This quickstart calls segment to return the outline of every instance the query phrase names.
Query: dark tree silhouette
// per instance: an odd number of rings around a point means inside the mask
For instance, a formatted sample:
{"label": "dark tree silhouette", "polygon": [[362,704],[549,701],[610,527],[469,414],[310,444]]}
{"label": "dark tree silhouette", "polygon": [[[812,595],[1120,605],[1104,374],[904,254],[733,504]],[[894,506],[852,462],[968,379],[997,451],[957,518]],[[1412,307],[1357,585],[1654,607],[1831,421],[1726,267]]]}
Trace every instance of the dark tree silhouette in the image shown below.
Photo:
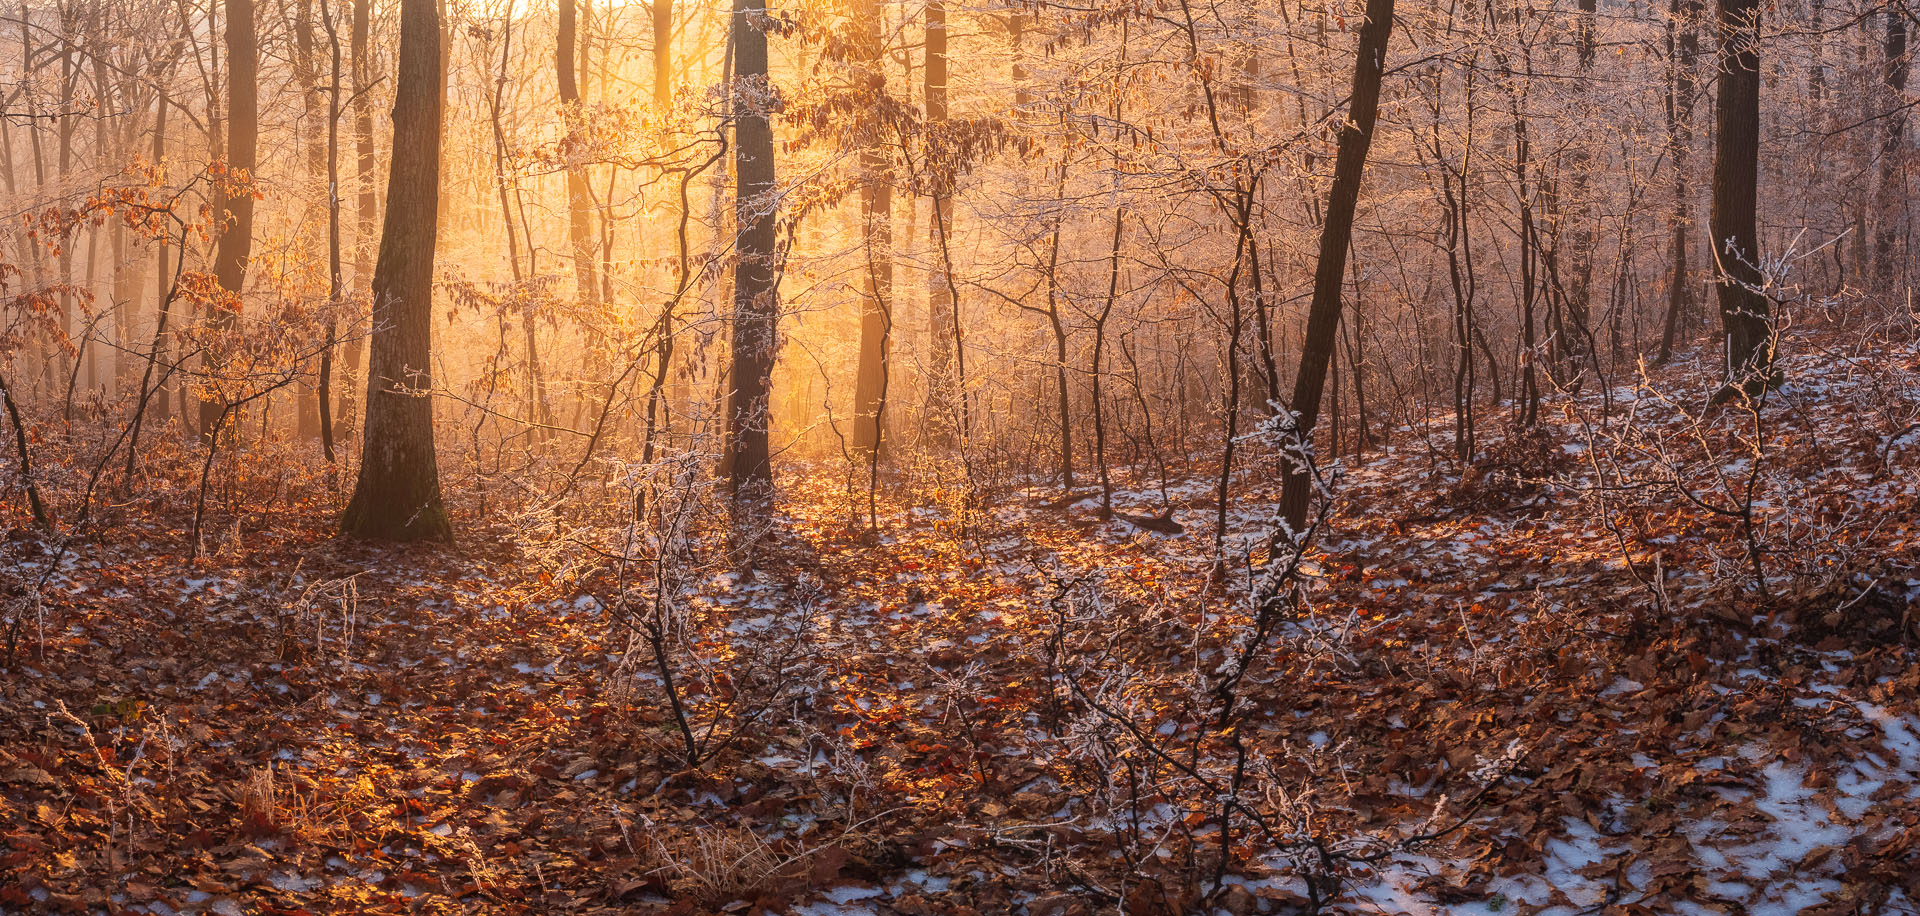
{"label": "dark tree silhouette", "polygon": [[[1312,297],[1291,408],[1296,413],[1298,433],[1303,443],[1310,441],[1317,420],[1341,318],[1341,289],[1361,181],[1377,118],[1385,54],[1392,23],[1394,0],[1368,0],[1365,10],[1366,21],[1360,29],[1348,118],[1337,144],[1334,175],[1323,223]],[[1315,484],[1306,467],[1289,460],[1283,479],[1281,513],[1293,533],[1302,531]]]}
{"label": "dark tree silhouette", "polygon": [[1759,0],[1717,0],[1720,73],[1716,110],[1715,156],[1710,219],[1720,313],[1724,329],[1726,382],[1715,400],[1726,400],[1740,395],[1755,396],[1777,380],[1770,302],[1763,292],[1766,280],[1760,264],[1757,225],[1757,196],[1760,74],[1757,49]]}

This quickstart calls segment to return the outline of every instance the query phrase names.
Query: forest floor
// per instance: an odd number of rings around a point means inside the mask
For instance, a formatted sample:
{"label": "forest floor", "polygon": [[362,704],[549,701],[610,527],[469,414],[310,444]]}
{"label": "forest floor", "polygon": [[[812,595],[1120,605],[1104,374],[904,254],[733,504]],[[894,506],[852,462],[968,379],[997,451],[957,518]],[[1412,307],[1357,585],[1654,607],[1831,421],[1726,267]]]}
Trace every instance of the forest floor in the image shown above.
{"label": "forest floor", "polygon": [[[631,913],[930,914],[1415,913],[1920,913],[1920,432],[1920,353],[1909,343],[1860,360],[1835,336],[1790,340],[1787,385],[1760,410],[1703,412],[1698,362],[1614,386],[1606,423],[1598,388],[1548,401],[1539,436],[1494,438],[1470,473],[1449,461],[1448,425],[1397,431],[1386,448],[1347,462],[1335,509],[1305,562],[1296,611],[1256,644],[1231,725],[1219,726],[1222,672],[1247,644],[1246,545],[1264,543],[1273,459],[1255,454],[1234,492],[1226,575],[1215,571],[1210,480],[1176,479],[1166,492],[1183,534],[1148,532],[1037,485],[960,511],[958,496],[911,500],[912,485],[883,486],[877,535],[851,517],[839,472],[784,468],[781,510],[751,578],[729,572],[719,549],[695,551],[684,618],[661,642],[691,738],[605,559],[617,525],[468,523],[455,545],[397,551],[334,539],[324,487],[283,480],[286,501],[224,527],[209,557],[183,561],[193,479],[183,472],[64,552],[19,529],[0,548],[20,643],[0,682],[0,913]],[[1143,517],[1161,512],[1159,487],[1132,482],[1118,508]]]}

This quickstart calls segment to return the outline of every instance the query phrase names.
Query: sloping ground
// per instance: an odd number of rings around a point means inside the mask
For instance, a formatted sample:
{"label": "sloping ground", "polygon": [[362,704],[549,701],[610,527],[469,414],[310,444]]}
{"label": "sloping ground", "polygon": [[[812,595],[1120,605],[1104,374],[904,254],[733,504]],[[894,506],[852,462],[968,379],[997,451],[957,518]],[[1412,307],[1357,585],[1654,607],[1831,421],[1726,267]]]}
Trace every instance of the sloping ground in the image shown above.
{"label": "sloping ground", "polygon": [[[1541,437],[1499,441],[1466,479],[1409,429],[1342,478],[1339,505],[1308,564],[1303,609],[1260,643],[1223,728],[1220,687],[1247,635],[1244,561],[1215,576],[1205,480],[1174,488],[1180,536],[1098,521],[1085,501],[1063,512],[1039,489],[959,514],[956,494],[891,487],[877,537],[852,524],[837,472],[792,481],[759,575],[743,582],[713,545],[693,551],[685,625],[665,632],[662,651],[692,734],[681,729],[643,625],[617,598],[619,529],[528,518],[470,533],[457,548],[396,554],[328,539],[323,508],[300,504],[195,567],[181,565],[179,513],[131,517],[62,560],[0,686],[0,913],[567,913],[1026,914],[1333,911],[1365,913],[1894,913],[1920,910],[1920,670],[1913,664],[1920,617],[1920,362],[1911,346],[1868,361],[1796,337],[1787,387],[1754,418],[1736,408],[1686,422],[1704,398],[1698,365],[1612,388],[1608,423],[1596,389],[1552,402]],[[1263,543],[1273,458],[1252,444],[1228,544]],[[53,558],[35,539],[5,543],[11,601]],[[1145,490],[1122,494],[1127,512],[1154,514]]]}

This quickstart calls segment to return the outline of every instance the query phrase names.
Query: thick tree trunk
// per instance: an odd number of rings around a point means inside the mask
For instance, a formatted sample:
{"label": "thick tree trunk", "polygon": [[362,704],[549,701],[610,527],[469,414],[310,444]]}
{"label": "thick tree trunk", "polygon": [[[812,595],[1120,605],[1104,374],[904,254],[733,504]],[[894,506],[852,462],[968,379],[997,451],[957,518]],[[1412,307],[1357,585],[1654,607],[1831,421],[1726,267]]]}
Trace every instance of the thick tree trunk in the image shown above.
{"label": "thick tree trunk", "polygon": [[[870,473],[876,469],[882,446],[885,401],[887,396],[889,348],[892,328],[892,198],[890,157],[876,137],[865,146],[860,155],[863,252],[866,260],[861,301],[860,337],[855,389],[855,447],[865,454]],[[886,95],[881,9],[875,0],[864,0],[859,17],[866,22],[866,32],[862,37],[868,91],[876,103]]]}
{"label": "thick tree trunk", "polygon": [[[227,164],[231,170],[251,174],[256,167],[258,126],[258,50],[254,24],[254,0],[225,0],[226,22],[225,40],[228,58]],[[238,300],[244,283],[247,264],[251,255],[254,202],[250,192],[223,198],[221,202],[230,221],[220,236],[215,255],[214,272],[221,287]],[[209,445],[218,418],[229,409],[219,398],[202,398],[200,406],[200,427]],[[230,308],[215,303],[210,319],[216,328],[234,328],[239,315]],[[207,357],[208,368],[218,373],[221,355],[211,353]]]}
{"label": "thick tree trunk", "polygon": [[[1314,285],[1292,404],[1297,433],[1303,446],[1310,443],[1337,338],[1341,307],[1340,294],[1364,166],[1376,123],[1385,54],[1392,23],[1394,0],[1368,0],[1359,38],[1348,119],[1338,141],[1333,181],[1323,223]],[[1292,537],[1302,533],[1316,481],[1298,460],[1286,460],[1282,486],[1281,513]]]}
{"label": "thick tree trunk", "polygon": [[[453,18],[448,11],[448,0],[437,0],[440,20],[440,50],[438,64],[439,87],[438,92],[444,107],[449,94],[451,67],[451,51],[453,43]],[[446,127],[443,118],[441,160],[436,172],[443,183],[436,211],[437,230],[443,237],[448,233],[449,207],[453,195],[447,194],[445,184],[447,172],[445,161]]]}
{"label": "thick tree trunk", "polygon": [[673,34],[674,0],[652,0],[653,61],[653,100],[662,113],[666,112],[672,100],[671,80],[673,47]]}
{"label": "thick tree trunk", "polygon": [[728,438],[725,459],[736,523],[744,523],[770,504],[773,490],[769,442],[771,379],[777,341],[778,306],[775,261],[776,196],[774,151],[770,115],[773,99],[768,74],[767,14],[762,0],[735,0],[732,28],[735,62],[734,97],[737,238],[728,405]]}
{"label": "thick tree trunk", "polygon": [[1715,399],[1724,400],[1742,393],[1752,397],[1777,382],[1770,302],[1762,291],[1767,281],[1761,269],[1757,227],[1757,197],[1760,75],[1757,55],[1759,0],[1718,0],[1720,87],[1716,103],[1716,144],[1710,220],[1714,254],[1718,269],[1717,291],[1725,339],[1726,385]]}
{"label": "thick tree trunk", "polygon": [[356,490],[342,518],[342,531],[354,536],[401,541],[449,538],[452,532],[441,498],[435,454],[430,370],[432,321],[431,299],[437,230],[438,170],[442,100],[438,91],[439,30],[436,0],[403,0],[394,121],[394,138],[383,233],[371,287],[374,318],[362,458]]}

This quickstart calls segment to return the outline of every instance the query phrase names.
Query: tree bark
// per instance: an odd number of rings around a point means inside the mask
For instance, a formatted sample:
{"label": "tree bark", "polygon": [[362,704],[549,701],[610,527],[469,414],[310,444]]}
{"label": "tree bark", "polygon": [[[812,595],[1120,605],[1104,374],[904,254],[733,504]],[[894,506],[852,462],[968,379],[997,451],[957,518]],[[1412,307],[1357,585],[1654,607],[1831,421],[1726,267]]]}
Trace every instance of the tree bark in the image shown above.
{"label": "tree bark", "polygon": [[[928,227],[929,249],[934,253],[928,275],[928,316],[930,331],[928,394],[931,441],[940,446],[954,443],[956,432],[964,437],[968,424],[963,399],[964,356],[958,351],[961,340],[949,249],[952,228],[951,205],[952,163],[928,162],[934,179],[930,203],[932,212]],[[945,0],[927,0],[925,11],[924,99],[929,132],[937,136],[948,116],[948,41]]]}
{"label": "tree bark", "polygon": [[13,395],[4,378],[0,376],[0,401],[3,401],[15,442],[16,458],[19,464],[19,472],[28,501],[31,514],[37,526],[45,530],[50,530],[52,526],[51,517],[45,506],[35,481],[27,433]]}
{"label": "tree bark", "polygon": [[1694,69],[1698,52],[1698,19],[1701,9],[1700,0],[1670,0],[1668,33],[1673,72],[1667,102],[1668,130],[1673,174],[1674,209],[1669,224],[1671,256],[1671,271],[1666,312],[1657,362],[1663,364],[1671,359],[1681,323],[1692,306],[1692,290],[1688,273],[1688,231],[1691,221],[1691,196],[1690,155],[1692,143],[1692,121],[1696,83]]}
{"label": "tree bark", "polygon": [[775,263],[776,196],[774,151],[770,115],[775,102],[768,76],[767,14],[763,0],[735,0],[732,27],[735,60],[734,97],[737,242],[727,418],[729,434],[724,460],[737,524],[770,505],[773,491],[769,441],[771,376],[775,357],[778,309]]}
{"label": "tree bark", "polygon": [[344,297],[341,240],[341,196],[339,184],[339,131],[342,73],[341,44],[329,0],[319,0],[330,51],[330,82],[328,93],[325,163],[327,184],[329,301],[317,388],[318,414],[324,460],[331,467],[336,461],[334,422],[332,411],[332,384],[338,326],[338,312]]}
{"label": "tree bark", "polygon": [[[889,156],[878,137],[868,138],[860,153],[863,252],[866,260],[862,292],[859,348],[855,387],[855,448],[865,453],[870,474],[876,471],[882,448],[884,411],[888,382],[888,362],[892,323],[892,194]],[[886,94],[881,10],[876,0],[862,0],[859,18],[865,21],[865,34],[861,35],[867,91],[876,105]]]}
{"label": "tree bark", "polygon": [[[171,303],[170,287],[173,279],[168,264],[169,236],[162,231],[156,241],[156,265],[154,291],[154,309],[156,326],[163,324],[165,313]],[[158,92],[151,153],[151,160],[163,182],[166,178],[167,111],[172,103],[163,83]],[[155,400],[155,422],[164,424],[171,416],[170,401],[171,386],[166,386]],[[147,361],[150,375],[155,361],[164,357],[167,340],[163,334],[156,331],[153,349]],[[137,445],[137,436],[129,442],[130,458]]]}
{"label": "tree bark", "polygon": [[[1367,0],[1365,24],[1361,25],[1347,122],[1338,140],[1333,181],[1323,223],[1314,286],[1291,408],[1302,447],[1309,444],[1316,423],[1340,322],[1341,303],[1340,294],[1365,162],[1376,123],[1385,55],[1392,24],[1394,0]],[[1302,533],[1316,480],[1299,460],[1285,460],[1280,511],[1292,538]]]}
{"label": "tree bark", "polygon": [[[293,72],[303,100],[301,124],[306,134],[307,176],[310,185],[327,180],[326,148],[322,139],[326,128],[319,123],[326,113],[321,102],[323,89],[320,85],[319,47],[315,29],[313,0],[298,0],[295,4]],[[296,402],[296,429],[298,437],[309,440],[321,438],[322,409],[319,402],[324,381],[317,376],[312,381],[302,380],[298,387]],[[330,363],[330,343],[323,343],[322,363]],[[332,190],[330,181],[327,187],[329,200]]]}
{"label": "tree bark", "polygon": [[[647,400],[642,451],[642,464],[650,464],[654,459],[663,419],[670,430],[672,414],[665,397],[667,379],[672,368],[674,352],[674,309],[689,283],[687,232],[687,187],[692,175],[682,175],[677,195],[670,198],[662,226],[673,233],[677,251],[673,276],[674,292],[662,306],[655,323],[655,370]],[[671,109],[673,52],[673,0],[653,0],[652,15],[653,47],[653,100],[657,116],[664,119]]]}
{"label": "tree bark", "polygon": [[436,0],[403,0],[394,119],[394,139],[383,233],[371,287],[374,317],[361,466],[355,492],[341,520],[344,533],[367,538],[403,541],[450,538],[452,532],[441,498],[435,454],[430,372],[432,320],[431,299],[437,230],[438,166],[443,101],[438,92],[439,33]]}
{"label": "tree bark", "polygon": [[[579,301],[583,304],[596,303],[599,298],[599,284],[593,248],[592,201],[584,166],[569,164],[566,169],[566,182],[568,193],[569,229]],[[568,157],[578,154],[577,146],[582,142],[580,127],[581,111],[575,59],[577,20],[574,0],[560,0],[556,44],[556,70],[559,98],[568,127],[561,149]]]}
{"label": "tree bark", "polygon": [[1759,0],[1717,0],[1717,22],[1719,30],[1720,88],[1716,102],[1716,144],[1710,220],[1714,255],[1718,268],[1717,291],[1725,339],[1725,385],[1715,398],[1722,401],[1738,395],[1756,396],[1777,381],[1770,301],[1762,292],[1767,281],[1761,269],[1757,227],[1757,191],[1761,76],[1757,54]]}
{"label": "tree bark", "polygon": [[[228,57],[227,163],[230,170],[251,175],[257,164],[258,112],[258,55],[253,0],[225,0],[226,22],[225,39]],[[254,203],[250,192],[224,197],[220,203],[231,220],[219,237],[213,269],[220,286],[233,295],[234,308],[213,304],[210,320],[217,329],[231,329],[238,323],[237,305],[251,253]],[[215,422],[229,407],[217,398],[202,398],[200,406],[200,427],[210,448]],[[206,358],[209,369],[218,372],[222,361],[219,354],[210,352]]]}
{"label": "tree bark", "polygon": [[672,97],[671,78],[673,47],[673,0],[653,0],[652,7],[653,61],[653,100],[663,116],[670,105]]}
{"label": "tree bark", "polygon": [[[1568,159],[1571,187],[1565,217],[1572,225],[1569,237],[1571,275],[1567,295],[1567,312],[1575,328],[1559,343],[1571,362],[1568,371],[1572,379],[1578,380],[1581,360],[1590,360],[1597,374],[1599,370],[1598,355],[1592,346],[1592,281],[1597,232],[1595,222],[1597,217],[1590,199],[1590,188],[1594,164],[1591,150],[1583,145],[1576,148]],[[1581,77],[1576,84],[1583,93],[1592,93],[1591,73],[1597,56],[1597,0],[1579,0],[1576,21],[1576,47]]]}
{"label": "tree bark", "polygon": [[[372,90],[375,70],[370,45],[372,0],[353,0],[349,42],[352,65],[356,176],[358,187],[355,205],[355,242],[353,256],[353,283],[357,289],[370,282],[378,208],[377,183],[380,175],[372,123]],[[334,415],[336,440],[345,438],[355,417],[358,382],[363,375],[366,353],[365,330],[357,327],[346,342],[343,359],[340,403]]]}
{"label": "tree bark", "polygon": [[1887,20],[1884,44],[1884,79],[1890,114],[1887,118],[1881,150],[1877,190],[1880,202],[1876,208],[1879,223],[1875,244],[1875,277],[1885,294],[1892,295],[1898,290],[1897,283],[1904,271],[1899,253],[1904,249],[1896,245],[1899,231],[1906,223],[1909,207],[1901,182],[1907,127],[1905,96],[1910,67],[1908,52],[1908,27],[1905,9],[1891,6],[1885,12]]}

